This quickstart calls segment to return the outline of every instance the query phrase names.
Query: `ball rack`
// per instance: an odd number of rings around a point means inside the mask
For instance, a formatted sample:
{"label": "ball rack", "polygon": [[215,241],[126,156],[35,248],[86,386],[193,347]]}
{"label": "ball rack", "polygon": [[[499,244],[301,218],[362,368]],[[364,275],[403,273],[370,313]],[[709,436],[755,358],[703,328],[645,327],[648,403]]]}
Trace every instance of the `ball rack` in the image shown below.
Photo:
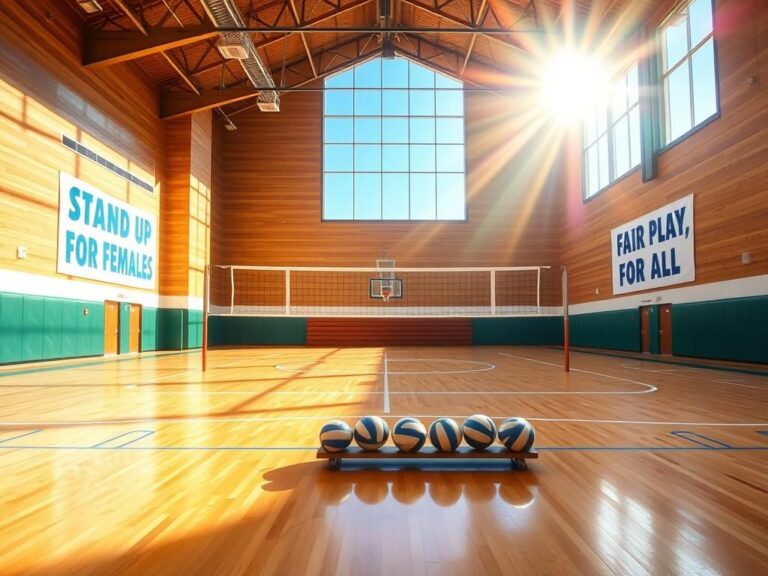
{"label": "ball rack", "polygon": [[511,468],[518,471],[527,470],[526,459],[538,459],[538,452],[533,449],[528,452],[512,452],[501,446],[492,446],[484,450],[477,450],[467,446],[460,446],[455,452],[441,452],[432,447],[424,447],[415,453],[406,453],[393,446],[385,446],[375,451],[366,451],[358,447],[350,447],[344,451],[338,452],[329,452],[320,447],[316,454],[316,459],[327,459],[329,470],[339,470],[343,460],[418,460],[425,459],[466,460],[486,460],[491,459],[504,460],[510,460]]}

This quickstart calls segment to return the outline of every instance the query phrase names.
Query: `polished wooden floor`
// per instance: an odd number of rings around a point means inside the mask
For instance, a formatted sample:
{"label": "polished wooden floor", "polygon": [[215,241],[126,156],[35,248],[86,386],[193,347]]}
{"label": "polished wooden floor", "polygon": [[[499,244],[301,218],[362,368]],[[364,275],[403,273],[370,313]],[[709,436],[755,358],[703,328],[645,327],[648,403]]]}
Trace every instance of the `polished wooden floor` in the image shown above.
{"label": "polished wooden floor", "polygon": [[[562,372],[560,352],[551,349],[514,347],[346,349],[296,347],[212,351],[208,373],[199,372],[199,353],[163,354],[116,360],[95,359],[0,368],[0,575],[303,574],[550,574],[717,574],[754,575],[768,574],[768,376],[646,362],[640,360],[574,353],[571,374]],[[353,423],[361,414],[378,413],[393,422],[402,415],[464,417],[479,411],[496,418],[514,415],[531,419],[542,456],[525,472],[513,472],[498,464],[452,467],[444,463],[399,469],[391,463],[382,468],[348,465],[333,473],[313,457],[320,425],[335,416]]]}

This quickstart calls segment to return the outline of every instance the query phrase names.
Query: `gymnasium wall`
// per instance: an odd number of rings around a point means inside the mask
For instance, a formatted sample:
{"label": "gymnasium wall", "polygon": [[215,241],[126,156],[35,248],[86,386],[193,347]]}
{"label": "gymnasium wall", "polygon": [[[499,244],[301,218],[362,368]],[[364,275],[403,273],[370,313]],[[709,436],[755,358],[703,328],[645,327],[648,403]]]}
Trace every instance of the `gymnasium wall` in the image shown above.
{"label": "gymnasium wall", "polygon": [[561,205],[553,172],[557,153],[544,138],[527,130],[522,102],[492,93],[467,93],[465,104],[468,220],[464,222],[321,222],[321,201],[323,96],[319,91],[283,95],[280,114],[264,114],[253,108],[234,117],[238,130],[217,135],[222,145],[221,177],[224,189],[214,197],[214,220],[225,223],[218,233],[212,255],[212,263],[261,265],[372,266],[384,255],[395,259],[398,266],[485,266],[557,264],[559,260],[559,213]]}
{"label": "gymnasium wall", "polygon": [[[572,323],[572,343],[577,345],[639,350],[639,306],[672,302],[673,354],[768,363],[768,314],[768,121],[768,11],[759,8],[760,3],[737,0],[716,0],[716,22],[715,33],[719,74],[720,117],[658,154],[658,177],[644,184],[638,169],[588,201],[582,201],[579,143],[571,142],[564,188],[566,196],[562,230],[562,263],[568,267]],[[612,298],[611,256],[611,229],[691,193],[694,197],[696,282]],[[728,322],[724,316],[713,323],[712,311],[738,307],[741,297],[748,298],[754,314],[739,314],[739,322]],[[749,353],[738,351],[746,333],[761,343],[748,346]],[[751,261],[742,264],[742,253],[749,252]],[[655,22],[663,17],[667,9],[658,12]],[[713,304],[727,298],[729,303]]]}
{"label": "gymnasium wall", "polygon": [[[177,284],[160,279],[153,291],[57,274],[57,239],[60,172],[76,177],[107,194],[157,216],[161,238],[158,255],[162,261],[162,242],[179,234],[177,223],[160,222],[161,206],[165,192],[166,149],[175,150],[179,142],[166,143],[166,126],[158,118],[158,90],[137,67],[129,64],[90,69],[81,66],[81,50],[84,28],[82,18],[69,3],[47,0],[32,2],[9,0],[0,5],[0,227],[0,363],[104,354],[104,299],[143,304],[141,349],[148,350],[200,345],[200,306],[188,300],[190,295],[201,298],[200,263],[207,249],[207,211],[210,182],[210,155],[205,169],[205,132],[210,133],[210,113],[193,120],[202,152],[196,150],[189,170],[197,170],[194,183],[187,172],[187,216],[206,225],[186,225],[187,264],[196,270]],[[153,185],[154,192],[147,191],[62,145],[62,134],[81,143],[114,164]],[[17,247],[26,247],[26,258],[17,258]]]}

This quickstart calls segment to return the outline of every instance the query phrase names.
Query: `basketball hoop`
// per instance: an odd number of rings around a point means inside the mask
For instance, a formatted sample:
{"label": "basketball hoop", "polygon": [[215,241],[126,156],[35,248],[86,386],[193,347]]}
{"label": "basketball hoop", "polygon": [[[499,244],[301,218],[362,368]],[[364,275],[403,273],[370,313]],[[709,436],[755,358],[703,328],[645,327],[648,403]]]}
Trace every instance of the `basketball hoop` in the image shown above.
{"label": "basketball hoop", "polygon": [[384,302],[388,303],[392,294],[392,287],[385,286],[381,286],[381,296]]}

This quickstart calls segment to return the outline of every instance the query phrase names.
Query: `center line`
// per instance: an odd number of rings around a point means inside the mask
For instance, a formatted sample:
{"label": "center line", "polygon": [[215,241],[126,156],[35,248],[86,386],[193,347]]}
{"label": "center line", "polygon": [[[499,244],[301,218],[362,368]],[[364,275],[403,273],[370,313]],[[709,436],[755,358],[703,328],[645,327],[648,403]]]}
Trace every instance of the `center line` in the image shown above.
{"label": "center line", "polygon": [[387,354],[385,351],[384,356],[384,405],[383,409],[384,413],[390,413],[390,401],[389,397],[388,374],[388,363]]}

